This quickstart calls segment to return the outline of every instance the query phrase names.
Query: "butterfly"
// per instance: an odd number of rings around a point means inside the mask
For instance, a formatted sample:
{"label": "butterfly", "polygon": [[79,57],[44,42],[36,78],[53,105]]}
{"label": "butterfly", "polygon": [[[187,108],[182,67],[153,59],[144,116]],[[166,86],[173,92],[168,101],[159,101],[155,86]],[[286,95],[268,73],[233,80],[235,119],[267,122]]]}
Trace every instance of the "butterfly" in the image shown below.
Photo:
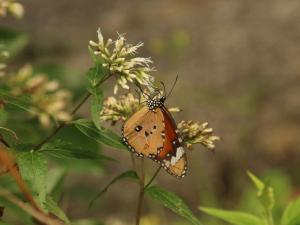
{"label": "butterfly", "polygon": [[187,165],[187,159],[185,151],[182,145],[182,140],[177,133],[177,126],[171,114],[165,106],[164,103],[167,97],[163,96],[158,98],[151,98],[149,95],[147,101],[147,106],[145,106],[135,113],[126,121],[122,127],[122,140],[132,152],[141,157],[147,157],[158,163],[170,174],[181,179],[186,175]]}

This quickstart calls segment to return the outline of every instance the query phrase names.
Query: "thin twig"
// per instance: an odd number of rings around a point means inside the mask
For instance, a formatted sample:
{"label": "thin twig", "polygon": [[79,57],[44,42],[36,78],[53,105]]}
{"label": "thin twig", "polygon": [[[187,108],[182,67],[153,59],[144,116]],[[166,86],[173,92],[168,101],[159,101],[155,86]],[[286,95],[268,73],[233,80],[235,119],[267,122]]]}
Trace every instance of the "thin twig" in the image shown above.
{"label": "thin twig", "polygon": [[[48,136],[33,148],[34,150],[38,150],[45,144],[53,138],[61,129],[67,125],[67,123],[65,122],[60,122],[58,126],[51,132],[49,136]],[[92,95],[89,91],[85,96],[79,103],[79,104],[75,106],[75,108],[71,111],[71,115],[74,115],[81,107],[89,98]],[[94,87],[98,87],[113,75],[111,73],[104,78],[98,82],[98,84]]]}
{"label": "thin twig", "polygon": [[162,167],[160,165],[159,167],[154,174],[147,184],[144,186],[144,190],[146,190],[152,183],[159,173]]}
{"label": "thin twig", "polygon": [[63,222],[58,220],[59,219],[52,218],[41,211],[36,210],[35,208],[27,204],[20,200],[15,196],[6,190],[1,188],[0,189],[0,196],[1,196],[5,198],[12,203],[16,205],[32,216],[40,222],[44,224],[51,225],[61,225],[65,224]]}

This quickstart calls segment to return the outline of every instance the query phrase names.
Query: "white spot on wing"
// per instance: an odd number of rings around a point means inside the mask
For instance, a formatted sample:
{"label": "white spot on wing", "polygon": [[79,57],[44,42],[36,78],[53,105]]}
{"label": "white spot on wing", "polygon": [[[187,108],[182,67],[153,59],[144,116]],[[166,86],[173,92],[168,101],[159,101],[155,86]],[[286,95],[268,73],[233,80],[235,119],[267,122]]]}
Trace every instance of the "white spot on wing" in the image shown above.
{"label": "white spot on wing", "polygon": [[183,155],[184,153],[184,148],[180,146],[180,148],[179,146],[176,150],[176,156],[172,156],[171,159],[171,165],[174,166],[180,159]]}

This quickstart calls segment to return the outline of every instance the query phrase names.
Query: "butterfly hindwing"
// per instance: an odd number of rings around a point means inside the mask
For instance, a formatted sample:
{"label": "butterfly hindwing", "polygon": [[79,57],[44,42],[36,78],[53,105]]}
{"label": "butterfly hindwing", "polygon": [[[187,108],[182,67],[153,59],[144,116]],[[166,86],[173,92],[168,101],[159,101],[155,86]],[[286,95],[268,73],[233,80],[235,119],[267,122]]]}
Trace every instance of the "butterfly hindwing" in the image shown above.
{"label": "butterfly hindwing", "polygon": [[153,110],[149,110],[148,107],[143,107],[126,121],[124,125],[122,130],[123,140],[133,152],[140,156],[144,156],[148,157],[153,158],[163,149],[164,143],[164,138],[163,134],[165,129],[164,118],[162,111],[158,108]]}
{"label": "butterfly hindwing", "polygon": [[165,126],[164,136],[165,136],[164,148],[163,149],[154,159],[155,161],[159,162],[166,171],[172,175],[176,176],[177,177],[184,177],[186,173],[187,167],[187,160],[185,151],[181,144],[181,140],[176,132],[177,127],[175,122],[172,117],[172,116],[168,110],[164,107],[161,108],[161,109],[164,116]]}

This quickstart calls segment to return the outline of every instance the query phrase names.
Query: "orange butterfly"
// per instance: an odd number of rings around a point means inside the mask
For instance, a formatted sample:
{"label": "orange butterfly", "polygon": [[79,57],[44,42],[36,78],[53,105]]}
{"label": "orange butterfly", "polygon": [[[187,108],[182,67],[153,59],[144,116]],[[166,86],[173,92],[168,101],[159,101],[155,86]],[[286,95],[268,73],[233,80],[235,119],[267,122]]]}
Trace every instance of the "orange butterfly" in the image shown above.
{"label": "orange butterfly", "polygon": [[185,151],[181,144],[182,140],[177,133],[177,126],[172,116],[164,104],[166,97],[164,96],[157,99],[153,99],[148,96],[147,105],[131,116],[124,124],[122,128],[122,133],[123,141],[129,148],[133,152],[142,157],[146,157],[150,158],[161,165],[167,172],[176,177],[182,178],[186,175],[187,165],[187,159]]}

